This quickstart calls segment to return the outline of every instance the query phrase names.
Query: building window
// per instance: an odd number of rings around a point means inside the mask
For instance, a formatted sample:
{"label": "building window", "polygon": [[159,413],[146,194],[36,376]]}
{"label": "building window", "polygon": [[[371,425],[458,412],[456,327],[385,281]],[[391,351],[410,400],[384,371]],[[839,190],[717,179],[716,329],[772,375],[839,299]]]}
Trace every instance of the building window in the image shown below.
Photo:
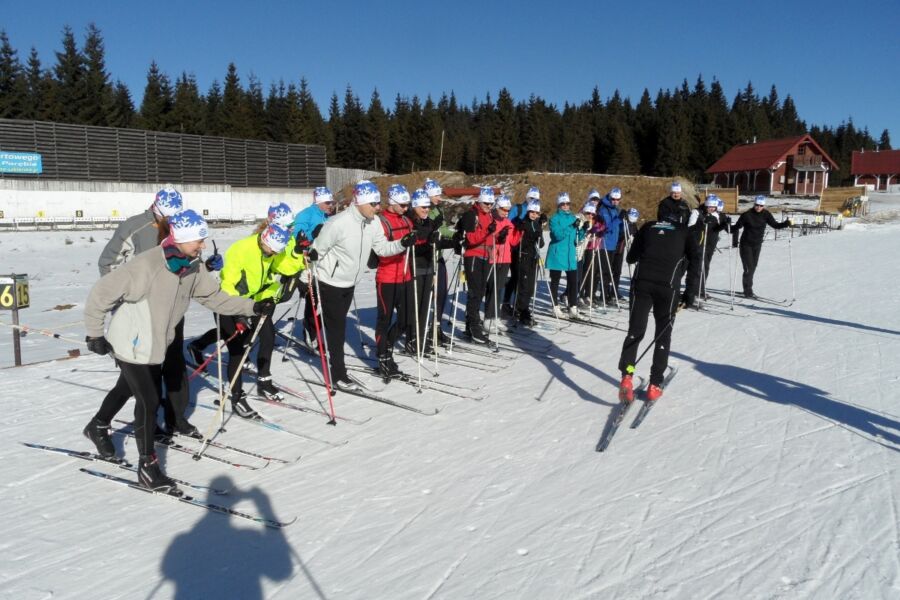
{"label": "building window", "polygon": [[801,156],[805,154],[806,146],[804,145],[802,145],[798,147],[797,154]]}

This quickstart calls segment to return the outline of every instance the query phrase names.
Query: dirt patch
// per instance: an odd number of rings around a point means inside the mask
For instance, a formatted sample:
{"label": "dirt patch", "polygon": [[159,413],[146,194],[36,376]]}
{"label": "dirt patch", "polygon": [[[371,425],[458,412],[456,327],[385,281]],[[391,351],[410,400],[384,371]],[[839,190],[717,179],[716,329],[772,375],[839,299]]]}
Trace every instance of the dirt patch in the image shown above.
{"label": "dirt patch", "polygon": [[[613,187],[621,188],[623,195],[621,206],[626,209],[636,206],[641,214],[641,220],[655,219],[658,202],[669,194],[669,186],[673,179],[678,179],[682,184],[685,197],[692,208],[699,205],[699,195],[691,182],[685,178],[667,178],[641,176],[545,173],[541,172],[473,177],[460,172],[423,171],[405,175],[377,177],[373,179],[384,195],[389,186],[395,183],[402,183],[411,190],[421,186],[426,178],[434,178],[444,187],[462,187],[478,185],[490,185],[499,187],[512,197],[514,203],[522,202],[530,186],[534,185],[540,188],[542,208],[551,215],[555,210],[555,200],[559,192],[568,192],[573,201],[575,209],[580,211],[590,190],[595,187],[603,196]],[[347,186],[342,191],[346,199],[352,197],[352,186]]]}
{"label": "dirt patch", "polygon": [[75,307],[77,305],[73,304],[61,304],[55,306],[48,310],[52,310],[61,311],[70,309]]}

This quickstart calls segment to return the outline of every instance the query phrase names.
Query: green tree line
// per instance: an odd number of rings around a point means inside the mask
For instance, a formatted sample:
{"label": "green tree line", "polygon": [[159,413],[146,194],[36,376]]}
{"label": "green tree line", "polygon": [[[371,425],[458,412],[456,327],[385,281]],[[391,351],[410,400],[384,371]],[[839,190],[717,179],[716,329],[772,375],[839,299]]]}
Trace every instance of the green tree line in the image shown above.
{"label": "green tree line", "polygon": [[704,170],[735,144],[810,133],[841,166],[831,181],[848,181],[852,150],[891,149],[888,130],[875,139],[867,129],[857,129],[850,118],[836,126],[806,124],[789,94],[782,99],[774,85],[762,96],[750,82],[729,102],[719,81],[706,82],[700,75],[691,87],[686,78],[680,86],[651,94],[646,88],[636,104],[616,90],[605,100],[596,86],[586,102],[557,106],[533,94],[526,100],[515,100],[506,88],[463,104],[452,91],[437,98],[397,95],[389,107],[375,89],[365,105],[349,84],[341,97],[333,92],[325,117],[311,94],[308,81],[271,83],[267,90],[251,72],[243,82],[235,64],[229,64],[222,81],[215,80],[203,94],[193,74],[183,73],[173,80],[152,61],[140,103],[136,106],[128,87],[108,73],[101,30],[91,23],[80,47],[71,29],[66,27],[52,66],[45,68],[34,47],[25,59],[11,45],[5,32],[0,30],[0,118],[27,119],[322,145],[326,146],[329,165],[399,173],[435,169],[494,174],[528,171],[585,172],[668,176],[681,173],[702,180]]}

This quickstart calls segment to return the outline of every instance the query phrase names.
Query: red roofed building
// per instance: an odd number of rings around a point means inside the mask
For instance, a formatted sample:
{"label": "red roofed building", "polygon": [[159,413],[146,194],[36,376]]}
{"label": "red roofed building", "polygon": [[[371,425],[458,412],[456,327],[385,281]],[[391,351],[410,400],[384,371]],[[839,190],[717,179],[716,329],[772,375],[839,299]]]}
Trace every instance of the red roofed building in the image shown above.
{"label": "red roofed building", "polygon": [[839,167],[808,134],[802,136],[744,144],[733,147],[705,172],[713,176],[712,182],[722,187],[738,187],[741,192],[774,194],[819,195],[828,185],[829,172]]}
{"label": "red roofed building", "polygon": [[873,185],[875,190],[887,190],[892,183],[900,185],[900,150],[870,152],[858,151],[852,152],[851,173],[854,177],[854,185]]}

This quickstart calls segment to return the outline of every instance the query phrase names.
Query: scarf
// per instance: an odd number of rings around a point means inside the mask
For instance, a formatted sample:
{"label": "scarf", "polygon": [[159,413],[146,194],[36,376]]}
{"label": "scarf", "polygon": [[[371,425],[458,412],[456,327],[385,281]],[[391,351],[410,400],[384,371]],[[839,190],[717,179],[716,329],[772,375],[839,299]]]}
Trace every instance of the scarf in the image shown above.
{"label": "scarf", "polygon": [[162,245],[164,256],[168,270],[179,277],[183,277],[190,271],[194,261],[182,253],[178,248],[171,236],[165,239]]}

